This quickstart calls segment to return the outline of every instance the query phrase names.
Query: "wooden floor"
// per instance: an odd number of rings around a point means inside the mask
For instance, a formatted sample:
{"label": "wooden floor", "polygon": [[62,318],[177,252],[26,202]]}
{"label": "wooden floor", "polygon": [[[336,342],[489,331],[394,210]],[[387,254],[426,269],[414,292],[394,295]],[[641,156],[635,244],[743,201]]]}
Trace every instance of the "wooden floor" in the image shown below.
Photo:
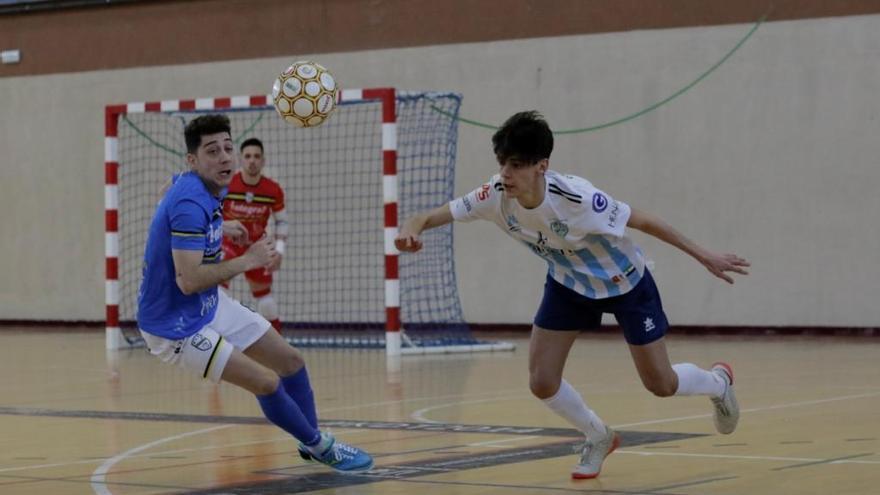
{"label": "wooden floor", "polygon": [[578,440],[566,423],[549,413],[527,390],[527,340],[517,338],[518,351],[494,354],[404,358],[399,373],[390,372],[382,351],[305,351],[323,425],[340,438],[368,449],[376,458],[376,469],[365,475],[343,476],[298,459],[295,442],[281,431],[264,423],[253,398],[229,385],[216,386],[160,364],[141,349],[106,355],[101,332],[53,332],[30,329],[0,331],[0,494],[166,494],[175,493],[254,494],[521,494],[808,495],[880,495],[880,339],[831,337],[673,337],[668,340],[673,362],[690,361],[706,367],[719,358],[733,363],[742,416],[738,431],[728,437],[715,434],[706,397],[657,399],[641,388],[621,337],[585,335],[574,347],[565,375],[603,419],[623,432],[624,445],[608,459],[599,480],[572,481],[568,471],[577,459],[571,450]]}

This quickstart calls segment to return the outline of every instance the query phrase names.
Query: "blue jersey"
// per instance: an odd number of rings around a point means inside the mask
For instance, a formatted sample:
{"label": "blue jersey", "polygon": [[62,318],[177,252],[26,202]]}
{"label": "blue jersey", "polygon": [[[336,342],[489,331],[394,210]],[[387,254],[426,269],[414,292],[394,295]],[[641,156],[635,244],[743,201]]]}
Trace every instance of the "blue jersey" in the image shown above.
{"label": "blue jersey", "polygon": [[171,249],[199,251],[203,253],[203,264],[220,263],[222,256],[222,199],[225,189],[218,198],[212,195],[195,172],[187,172],[177,178],[159,203],[149,229],[144,256],[143,277],[139,293],[137,320],[140,329],[156,336],[176,340],[192,335],[212,320],[216,312],[218,298],[216,285],[192,295],[184,295],[176,283],[176,274]]}

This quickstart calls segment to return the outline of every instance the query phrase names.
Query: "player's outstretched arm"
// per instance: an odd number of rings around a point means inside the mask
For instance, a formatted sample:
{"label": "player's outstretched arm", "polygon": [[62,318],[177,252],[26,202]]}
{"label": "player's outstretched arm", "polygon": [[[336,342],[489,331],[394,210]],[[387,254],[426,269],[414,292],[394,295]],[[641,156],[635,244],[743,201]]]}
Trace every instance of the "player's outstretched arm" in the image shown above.
{"label": "player's outstretched arm", "polygon": [[252,269],[267,266],[273,262],[276,257],[280,256],[274,249],[273,241],[264,237],[250,246],[248,250],[241,256],[215,264],[202,264],[203,251],[172,249],[172,255],[176,273],[176,282],[181,291],[186,295],[197,293],[230,279],[239,274]]}
{"label": "player's outstretched arm", "polygon": [[685,236],[670,225],[656,216],[632,207],[627,226],[644,232],[680,249],[693,257],[706,267],[713,275],[733,285],[734,281],[726,272],[733,272],[745,275],[749,274],[743,267],[749,267],[750,263],[744,259],[734,254],[721,254],[710,251],[700,246]]}
{"label": "player's outstretched arm", "polygon": [[403,252],[418,252],[422,247],[422,243],[418,236],[425,230],[442,226],[453,222],[453,217],[448,203],[434,209],[416,214],[406,220],[395,239],[395,245],[397,249]]}

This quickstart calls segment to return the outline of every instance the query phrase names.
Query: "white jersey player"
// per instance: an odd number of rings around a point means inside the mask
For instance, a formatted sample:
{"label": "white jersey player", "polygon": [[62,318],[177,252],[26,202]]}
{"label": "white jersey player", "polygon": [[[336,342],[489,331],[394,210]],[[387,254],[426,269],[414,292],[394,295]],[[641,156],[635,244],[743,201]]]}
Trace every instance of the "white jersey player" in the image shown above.
{"label": "white jersey player", "polygon": [[733,390],[733,374],[729,364],[715,363],[710,372],[690,363],[669,364],[664,338],[668,325],[658,292],[641,250],[626,235],[626,227],[634,228],[665,241],[695,258],[716,276],[732,284],[733,280],[726,272],[746,273],[747,261],[733,254],[719,254],[701,247],[657,217],[617,201],[582,178],[548,171],[549,158],[553,148],[553,135],[543,117],[536,112],[520,112],[510,117],[491,139],[501,172],[477,189],[442,206],[407,219],[394,243],[399,250],[412,253],[421,249],[420,232],[454,221],[490,220],[547,262],[548,271],[543,298],[535,317],[531,337],[529,363],[531,392],[551,409],[585,434],[586,440],[579,461],[572,471],[572,478],[582,479],[598,477],[604,459],[620,444],[619,436],[588,407],[579,393],[561,377],[567,356],[579,332],[599,327],[603,313],[613,314],[622,328],[636,368],[645,387],[657,396],[706,395],[713,399],[715,426],[720,433],[731,434],[737,425],[739,410]]}

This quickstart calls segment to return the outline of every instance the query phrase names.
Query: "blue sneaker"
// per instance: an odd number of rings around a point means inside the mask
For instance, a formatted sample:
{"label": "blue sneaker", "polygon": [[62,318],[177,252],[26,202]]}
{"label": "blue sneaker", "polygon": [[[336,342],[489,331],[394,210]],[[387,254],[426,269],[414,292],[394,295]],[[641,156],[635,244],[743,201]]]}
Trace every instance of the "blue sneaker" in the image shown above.
{"label": "blue sneaker", "polygon": [[339,472],[357,472],[370,470],[373,466],[373,459],[368,453],[356,447],[337,441],[330,433],[321,433],[322,438],[316,448],[321,448],[324,452],[318,453],[310,448],[301,445],[299,449],[300,456],[306,460],[312,460],[326,465]]}

